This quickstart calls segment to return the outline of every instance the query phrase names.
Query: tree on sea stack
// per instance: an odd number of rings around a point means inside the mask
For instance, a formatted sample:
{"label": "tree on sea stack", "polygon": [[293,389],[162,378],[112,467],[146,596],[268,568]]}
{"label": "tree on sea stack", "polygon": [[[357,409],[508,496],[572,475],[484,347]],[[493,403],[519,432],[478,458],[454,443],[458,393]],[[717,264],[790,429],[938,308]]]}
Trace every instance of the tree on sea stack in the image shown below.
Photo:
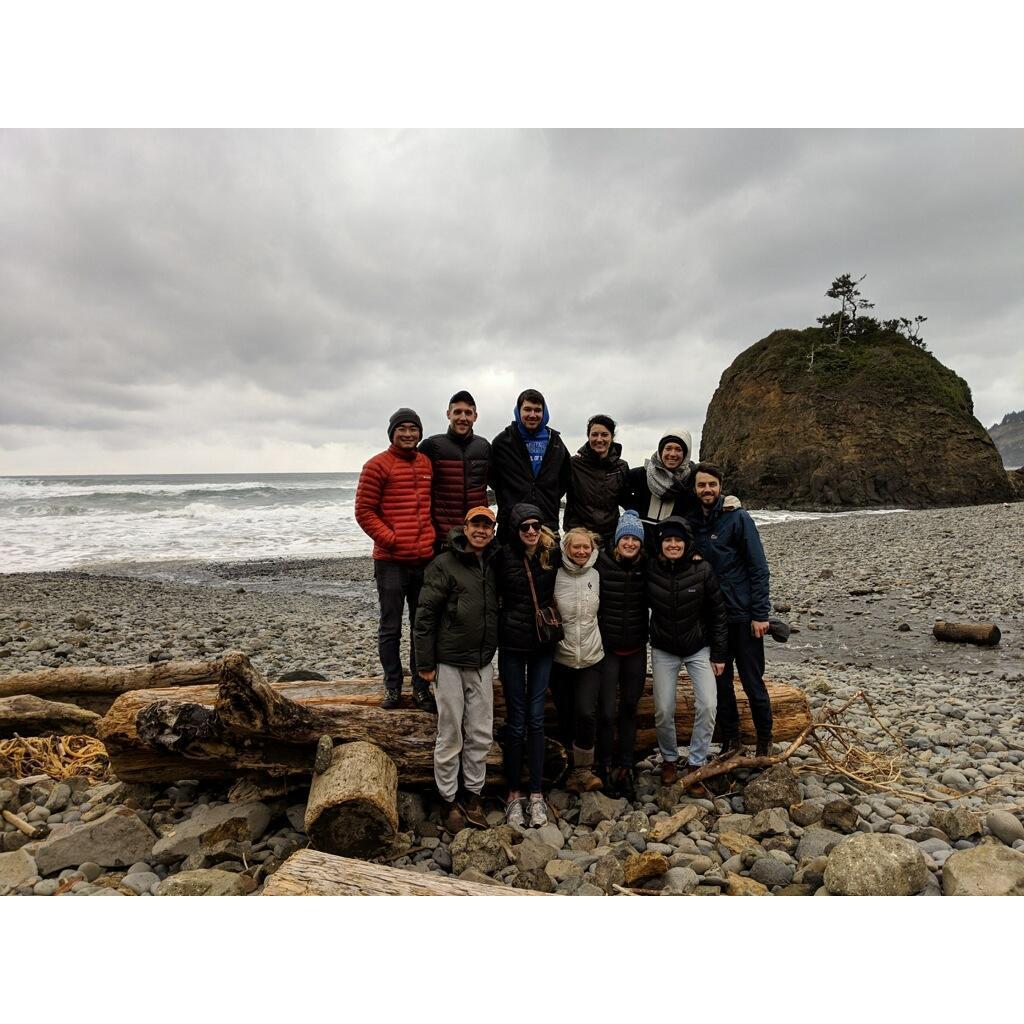
{"label": "tree on sea stack", "polygon": [[709,406],[702,434],[700,458],[722,466],[729,490],[742,496],[745,505],[830,510],[870,507],[916,508],[982,504],[1014,500],[1014,492],[993,442],[974,415],[969,385],[927,351],[919,332],[927,317],[899,317],[882,322],[864,313],[873,306],[859,295],[860,279],[846,273],[834,279],[828,294],[841,302],[839,310],[818,318],[819,327],[777,330],[741,353],[725,371]]}

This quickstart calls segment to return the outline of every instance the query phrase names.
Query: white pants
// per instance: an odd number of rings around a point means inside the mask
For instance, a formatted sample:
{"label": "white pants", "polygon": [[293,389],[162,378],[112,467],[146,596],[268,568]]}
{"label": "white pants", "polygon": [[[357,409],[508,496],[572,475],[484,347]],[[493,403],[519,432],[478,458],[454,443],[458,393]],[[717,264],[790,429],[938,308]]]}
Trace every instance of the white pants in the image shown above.
{"label": "white pants", "polygon": [[437,735],[434,754],[434,773],[436,786],[443,799],[452,803],[457,796],[460,761],[465,788],[469,793],[480,794],[485,780],[487,755],[493,741],[493,671],[491,663],[480,669],[460,668],[439,663],[436,670],[435,697],[438,708]]}

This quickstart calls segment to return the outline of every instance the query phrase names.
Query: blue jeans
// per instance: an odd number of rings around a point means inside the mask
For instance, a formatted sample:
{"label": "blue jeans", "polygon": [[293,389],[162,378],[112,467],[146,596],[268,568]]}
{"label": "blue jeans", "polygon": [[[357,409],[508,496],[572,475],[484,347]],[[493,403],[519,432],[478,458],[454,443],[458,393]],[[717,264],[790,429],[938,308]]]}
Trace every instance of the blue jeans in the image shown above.
{"label": "blue jeans", "polygon": [[553,660],[553,651],[529,652],[504,649],[499,652],[499,672],[505,697],[506,715],[503,746],[505,775],[510,792],[519,792],[521,785],[524,746],[527,754],[530,793],[539,793],[542,789],[544,754],[544,727],[546,694]]}
{"label": "blue jeans", "polygon": [[675,762],[679,755],[675,726],[676,694],[680,666],[684,664],[694,690],[695,708],[694,726],[690,740],[688,762],[691,767],[705,764],[715,724],[717,705],[717,687],[709,656],[708,646],[684,658],[652,647],[652,668],[655,709],[655,722],[659,748],[665,762]]}

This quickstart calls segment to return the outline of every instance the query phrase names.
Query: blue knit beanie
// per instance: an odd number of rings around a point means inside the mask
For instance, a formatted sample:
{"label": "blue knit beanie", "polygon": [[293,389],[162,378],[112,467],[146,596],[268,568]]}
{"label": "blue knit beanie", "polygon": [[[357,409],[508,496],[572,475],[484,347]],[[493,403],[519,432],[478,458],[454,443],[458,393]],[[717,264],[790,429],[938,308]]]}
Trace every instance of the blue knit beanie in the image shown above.
{"label": "blue knit beanie", "polygon": [[625,510],[619,520],[614,536],[614,544],[617,544],[620,539],[625,536],[630,536],[639,539],[642,543],[644,540],[644,530],[643,525],[637,513],[632,510]]}

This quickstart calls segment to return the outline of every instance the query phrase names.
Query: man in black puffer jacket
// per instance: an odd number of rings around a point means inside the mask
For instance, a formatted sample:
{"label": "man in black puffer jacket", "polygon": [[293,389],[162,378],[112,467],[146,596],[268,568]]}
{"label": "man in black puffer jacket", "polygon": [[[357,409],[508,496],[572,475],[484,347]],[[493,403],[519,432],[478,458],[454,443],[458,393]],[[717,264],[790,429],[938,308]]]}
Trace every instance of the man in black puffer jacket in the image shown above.
{"label": "man in black puffer jacket", "polygon": [[449,425],[447,433],[430,436],[420,444],[419,449],[433,464],[432,493],[432,516],[436,533],[436,551],[442,549],[451,530],[462,526],[467,511],[471,508],[488,505],[487,491],[491,445],[485,438],[475,435],[473,427],[477,419],[476,403],[472,395],[463,389],[451,397],[446,414]]}
{"label": "man in black puffer jacket", "polygon": [[460,827],[460,809],[456,807],[460,761],[466,793],[461,810],[472,824],[486,828],[480,796],[485,779],[486,757],[492,741],[493,709],[492,663],[498,639],[498,596],[494,558],[494,514],[486,505],[468,510],[464,526],[450,531],[448,548],[428,565],[420,594],[415,627],[417,665],[423,678],[434,683],[438,712],[438,730],[434,755],[435,781],[444,805],[445,827],[454,834]]}
{"label": "man in black puffer jacket", "polygon": [[719,583],[707,561],[693,561],[693,539],[689,525],[681,517],[670,517],[658,524],[659,555],[651,559],[647,571],[647,594],[651,609],[652,664],[657,736],[663,760],[662,785],[671,785],[677,777],[675,765],[678,755],[675,725],[676,692],[680,666],[684,665],[694,690],[695,704],[694,724],[689,749],[688,769],[697,769],[705,763],[715,723],[717,700],[716,677],[723,671],[728,649],[727,614]]}
{"label": "man in black puffer jacket", "polygon": [[543,525],[557,534],[561,499],[568,489],[570,482],[569,454],[558,431],[548,427],[549,411],[543,395],[534,389],[526,389],[517,399],[513,422],[492,440],[491,447],[491,482],[498,503],[498,542],[504,544],[510,540],[508,520],[511,509],[519,503],[528,503],[540,509]]}

